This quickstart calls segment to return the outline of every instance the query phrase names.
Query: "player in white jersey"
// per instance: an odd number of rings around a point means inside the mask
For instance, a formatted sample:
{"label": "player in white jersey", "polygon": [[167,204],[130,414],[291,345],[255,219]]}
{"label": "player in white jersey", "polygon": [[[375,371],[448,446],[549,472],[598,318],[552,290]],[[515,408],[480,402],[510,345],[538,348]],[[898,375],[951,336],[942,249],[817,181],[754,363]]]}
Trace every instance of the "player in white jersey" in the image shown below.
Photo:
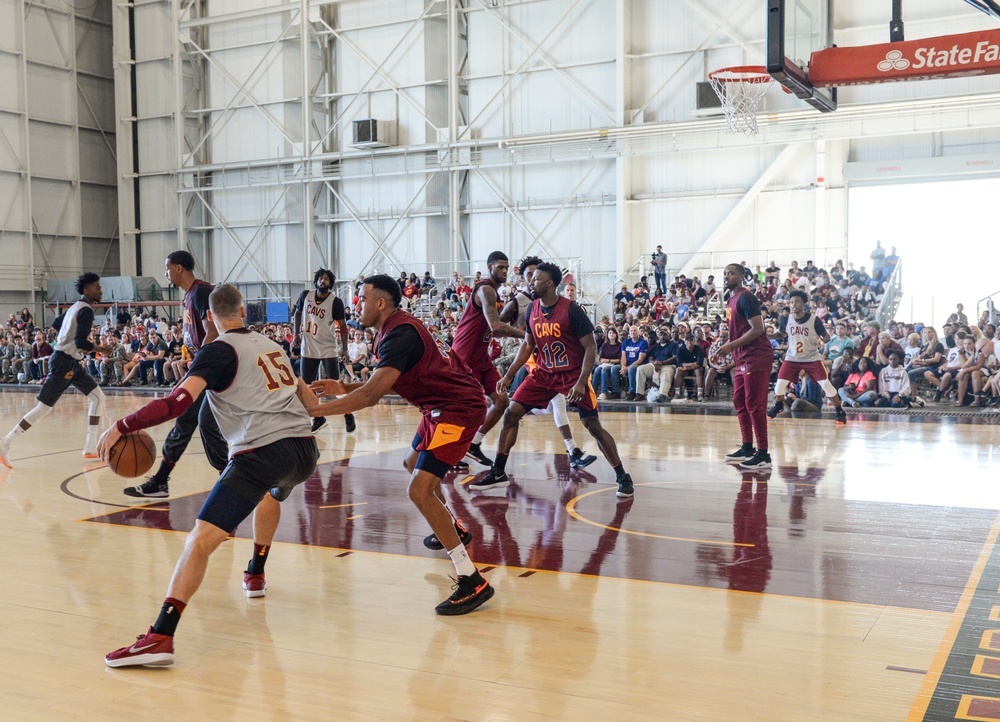
{"label": "player in white jersey", "polygon": [[37,403],[0,442],[0,463],[10,469],[9,450],[14,440],[51,412],[55,404],[71,384],[88,398],[90,404],[86,439],[83,451],[84,458],[96,459],[98,437],[106,396],[81,362],[85,355],[94,352],[110,355],[112,348],[96,345],[90,341],[94,319],[92,304],[101,302],[102,292],[99,275],[85,272],[77,279],[76,289],[82,298],[53,322],[59,332],[49,364],[49,372],[36,398]]}
{"label": "player in white jersey", "polygon": [[826,368],[822,361],[822,347],[830,339],[820,319],[806,310],[808,296],[804,291],[796,290],[791,293],[789,298],[790,310],[786,328],[788,350],[778,372],[775,388],[775,403],[768,412],[768,416],[773,419],[785,409],[784,397],[790,383],[797,382],[801,371],[805,370],[809,377],[819,385],[836,410],[836,424],[841,425],[846,424],[846,416],[836,389],[829,380]]}
{"label": "player in white jersey", "polygon": [[[200,349],[185,377],[167,398],[155,400],[110,427],[100,439],[99,450],[103,459],[123,433],[151,427],[179,416],[205,392],[216,421],[229,446],[229,460],[202,507],[175,568],[158,619],[134,644],[117,649],[105,656],[107,666],[168,666],[174,663],[173,638],[182,613],[198,589],[206,573],[209,557],[241,522],[253,514],[255,542],[262,530],[272,538],[280,517],[280,504],[296,487],[314,474],[319,453],[310,429],[307,408],[318,402],[304,382],[294,376],[291,363],[282,348],[265,336],[243,328],[244,302],[237,288],[222,284],[211,293],[208,319],[219,332],[218,338]],[[254,556],[243,579],[247,596],[263,596],[263,576],[260,545],[255,543]],[[248,581],[260,581],[259,594],[252,594]],[[259,563],[260,573],[251,571]]]}
{"label": "player in white jersey", "polygon": [[[339,380],[341,361],[346,362],[348,339],[345,308],[342,300],[332,292],[336,279],[331,271],[321,268],[314,273],[314,290],[303,291],[295,305],[293,346],[301,346],[301,374],[304,381],[311,383],[318,378],[319,367],[322,362],[326,378]],[[357,428],[353,413],[344,416],[347,433],[353,432]],[[316,432],[326,424],[325,417],[317,417],[312,420],[312,431]]]}

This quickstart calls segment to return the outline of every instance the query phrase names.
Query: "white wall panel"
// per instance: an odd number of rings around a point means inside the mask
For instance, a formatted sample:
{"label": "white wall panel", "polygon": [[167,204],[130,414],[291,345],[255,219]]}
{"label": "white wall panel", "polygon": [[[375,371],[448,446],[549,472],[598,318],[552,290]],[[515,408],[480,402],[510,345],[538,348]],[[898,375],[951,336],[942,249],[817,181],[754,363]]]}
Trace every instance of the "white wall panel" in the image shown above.
{"label": "white wall panel", "polygon": [[[0,219],[6,218],[6,222],[3,227],[2,236],[6,240],[10,230],[27,230],[27,219],[24,209],[23,196],[26,192],[26,188],[23,183],[20,174],[15,174],[0,172],[0,213],[4,214]],[[13,250],[14,245],[8,242],[3,242],[3,249],[4,263],[14,262],[8,258],[8,252]],[[9,212],[9,217],[5,216]]]}
{"label": "white wall panel", "polygon": [[77,148],[74,128],[38,121],[31,121],[30,126],[30,148],[32,167],[32,174],[58,178],[75,178]]}
{"label": "white wall panel", "polygon": [[26,52],[28,59],[68,68],[73,66],[72,50],[74,46],[70,18],[65,13],[48,11],[39,7],[29,7],[24,19],[27,42]]}
{"label": "white wall panel", "polygon": [[0,52],[0,77],[4,78],[4,83],[0,85],[0,109],[15,112],[23,112],[22,91],[22,82],[20,70],[21,57],[17,54]]}
{"label": "white wall panel", "polygon": [[70,125],[75,122],[75,110],[76,90],[72,83],[73,77],[70,71],[57,69],[29,63],[27,70],[30,102],[29,112],[32,117]]}

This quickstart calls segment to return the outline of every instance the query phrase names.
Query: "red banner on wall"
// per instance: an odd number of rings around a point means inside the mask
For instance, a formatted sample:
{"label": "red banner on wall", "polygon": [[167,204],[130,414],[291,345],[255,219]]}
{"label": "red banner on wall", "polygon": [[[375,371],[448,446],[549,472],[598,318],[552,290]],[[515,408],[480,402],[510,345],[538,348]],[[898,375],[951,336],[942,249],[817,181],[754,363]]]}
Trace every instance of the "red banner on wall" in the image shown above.
{"label": "red banner on wall", "polygon": [[981,31],[909,41],[854,47],[835,47],[815,52],[811,56],[808,79],[814,87],[832,87],[995,74],[1000,73],[1000,30]]}

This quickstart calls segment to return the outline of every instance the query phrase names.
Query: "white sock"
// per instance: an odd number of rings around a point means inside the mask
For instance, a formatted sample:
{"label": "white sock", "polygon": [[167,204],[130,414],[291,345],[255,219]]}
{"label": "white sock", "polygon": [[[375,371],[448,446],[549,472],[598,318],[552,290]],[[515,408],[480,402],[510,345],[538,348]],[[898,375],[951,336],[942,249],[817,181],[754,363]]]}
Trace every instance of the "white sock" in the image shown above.
{"label": "white sock", "polygon": [[448,554],[452,561],[459,576],[470,576],[476,572],[476,568],[470,558],[464,545],[461,544],[453,550],[449,550]]}
{"label": "white sock", "polygon": [[471,443],[477,445],[481,444],[485,437],[485,435],[482,431],[478,431],[475,435]]}
{"label": "white sock", "polygon": [[96,448],[97,443],[100,436],[100,424],[88,424],[87,429],[85,445],[84,449],[89,449]]}
{"label": "white sock", "polygon": [[568,439],[564,439],[564,443],[567,449],[567,452],[571,454],[576,447],[575,441],[572,437]]}
{"label": "white sock", "polygon": [[12,444],[16,437],[24,433],[25,429],[24,429],[18,424],[3,438],[4,442],[9,445]]}

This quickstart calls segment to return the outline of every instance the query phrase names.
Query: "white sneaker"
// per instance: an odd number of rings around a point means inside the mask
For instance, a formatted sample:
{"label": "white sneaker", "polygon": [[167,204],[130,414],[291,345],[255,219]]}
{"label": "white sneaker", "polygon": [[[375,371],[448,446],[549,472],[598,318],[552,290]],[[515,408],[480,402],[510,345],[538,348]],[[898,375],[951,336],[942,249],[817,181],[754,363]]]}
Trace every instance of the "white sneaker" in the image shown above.
{"label": "white sneaker", "polygon": [[602,393],[598,396],[598,400],[605,400],[607,399],[607,395],[606,393]]}
{"label": "white sneaker", "polygon": [[10,444],[0,437],[0,464],[11,470],[12,466],[9,461],[9,454]]}

